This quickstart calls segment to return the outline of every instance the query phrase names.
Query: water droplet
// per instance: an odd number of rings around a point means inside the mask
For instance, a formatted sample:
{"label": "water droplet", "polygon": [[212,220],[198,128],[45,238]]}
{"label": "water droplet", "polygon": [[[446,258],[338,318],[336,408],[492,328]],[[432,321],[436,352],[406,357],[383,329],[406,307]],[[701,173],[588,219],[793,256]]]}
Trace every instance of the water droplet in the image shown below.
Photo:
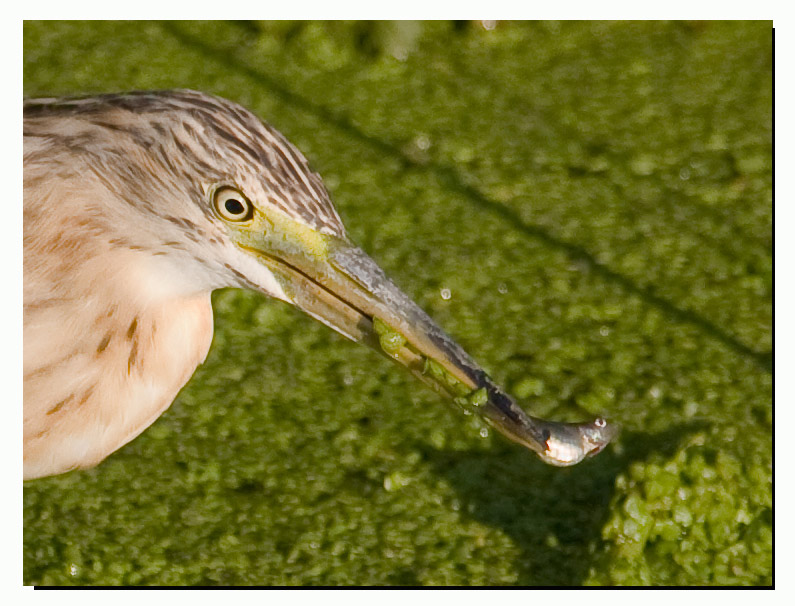
{"label": "water droplet", "polygon": [[484,427],[482,429],[481,427],[479,434],[482,438],[486,438],[489,436],[489,432],[488,428]]}
{"label": "water droplet", "polygon": [[501,282],[498,286],[498,292],[501,294],[505,294],[508,292],[508,288],[506,284]]}
{"label": "water droplet", "polygon": [[71,576],[76,576],[78,572],[78,568],[76,564],[71,562],[69,570]]}
{"label": "water droplet", "polygon": [[451,299],[451,293],[450,289],[446,288],[442,288],[440,292],[442,299],[447,300]]}
{"label": "water droplet", "polygon": [[599,330],[601,336],[605,337],[609,335],[610,331],[609,327],[605,326],[602,326]]}
{"label": "water droplet", "polygon": [[488,31],[492,31],[496,28],[497,22],[496,20],[482,20],[481,23],[483,28]]}
{"label": "water droplet", "polygon": [[689,169],[686,168],[682,168],[679,173],[679,176],[681,180],[688,180],[690,177],[690,173]]}
{"label": "water droplet", "polygon": [[349,386],[353,384],[354,382],[354,377],[350,374],[346,373],[343,377],[343,381],[344,385]]}
{"label": "water droplet", "polygon": [[425,151],[429,149],[431,142],[427,135],[422,134],[416,137],[414,141],[414,145],[420,150]]}

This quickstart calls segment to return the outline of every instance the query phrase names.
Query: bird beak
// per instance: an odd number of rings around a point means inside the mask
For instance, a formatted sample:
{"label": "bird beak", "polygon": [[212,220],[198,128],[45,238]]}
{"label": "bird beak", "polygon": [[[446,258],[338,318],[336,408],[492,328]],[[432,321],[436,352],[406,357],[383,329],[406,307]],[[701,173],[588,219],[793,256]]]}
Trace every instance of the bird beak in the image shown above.
{"label": "bird beak", "polygon": [[467,410],[479,415],[508,438],[531,449],[548,463],[560,466],[573,464],[600,451],[615,434],[615,428],[598,419],[592,423],[570,424],[548,422],[528,416],[513,400],[498,387],[466,352],[455,342],[421,309],[393,283],[367,254],[346,240],[303,230],[298,237],[276,239],[269,237],[267,242],[240,242],[242,246],[258,256],[274,275],[287,295],[297,307],[350,339],[367,345],[404,366],[421,381]]}

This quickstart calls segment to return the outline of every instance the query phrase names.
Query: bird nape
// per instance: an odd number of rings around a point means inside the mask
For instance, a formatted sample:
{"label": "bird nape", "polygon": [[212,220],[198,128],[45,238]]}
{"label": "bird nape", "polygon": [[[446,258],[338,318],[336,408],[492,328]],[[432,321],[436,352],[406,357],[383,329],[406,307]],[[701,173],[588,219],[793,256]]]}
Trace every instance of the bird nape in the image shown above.
{"label": "bird nape", "polygon": [[531,418],[349,239],[320,177],[310,169],[303,155],[278,132],[238,104],[196,91],[174,90],[66,98],[30,99],[24,105],[24,477],[35,478],[93,466],[143,431],[167,408],[208,352],[212,335],[211,291],[226,287],[250,288],[293,304],[350,339],[367,344],[401,364],[430,387],[481,416],[505,436],[535,451],[546,463],[568,466],[600,451],[615,434],[615,427],[601,419],[576,425]]}

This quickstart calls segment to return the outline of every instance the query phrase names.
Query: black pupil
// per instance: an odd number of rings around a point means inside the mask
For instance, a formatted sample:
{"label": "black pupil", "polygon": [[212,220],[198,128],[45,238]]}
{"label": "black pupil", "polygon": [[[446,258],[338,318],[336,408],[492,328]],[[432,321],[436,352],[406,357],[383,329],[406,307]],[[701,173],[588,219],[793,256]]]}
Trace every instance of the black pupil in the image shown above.
{"label": "black pupil", "polygon": [[244,205],[238,199],[230,198],[224,202],[225,209],[232,215],[238,215],[242,214],[245,210]]}

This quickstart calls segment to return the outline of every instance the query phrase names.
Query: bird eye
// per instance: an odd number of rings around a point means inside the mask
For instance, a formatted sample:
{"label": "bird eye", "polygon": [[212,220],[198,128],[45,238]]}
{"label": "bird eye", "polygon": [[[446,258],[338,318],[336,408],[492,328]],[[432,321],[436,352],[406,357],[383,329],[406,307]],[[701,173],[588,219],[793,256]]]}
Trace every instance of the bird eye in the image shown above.
{"label": "bird eye", "polygon": [[253,214],[253,206],[245,196],[238,190],[227,186],[217,188],[213,194],[213,201],[215,209],[221,218],[230,221],[237,222],[246,221],[252,218]]}

